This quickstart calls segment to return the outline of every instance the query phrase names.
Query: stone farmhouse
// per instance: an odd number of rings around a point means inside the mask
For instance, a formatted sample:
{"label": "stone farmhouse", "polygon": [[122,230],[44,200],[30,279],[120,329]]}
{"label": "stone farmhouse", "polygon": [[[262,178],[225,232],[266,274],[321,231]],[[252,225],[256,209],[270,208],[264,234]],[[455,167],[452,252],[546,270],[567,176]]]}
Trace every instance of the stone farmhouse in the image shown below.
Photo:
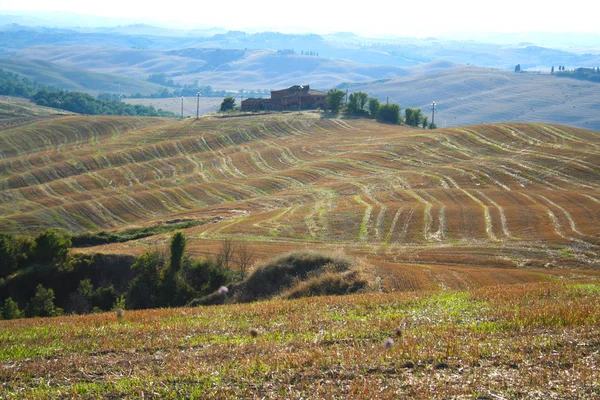
{"label": "stone farmhouse", "polygon": [[271,98],[266,99],[258,98],[249,98],[242,101],[241,106],[242,111],[278,110],[292,110],[326,108],[326,103],[325,101],[326,93],[321,91],[310,89],[309,85],[295,85],[291,87],[283,90],[271,91]]}

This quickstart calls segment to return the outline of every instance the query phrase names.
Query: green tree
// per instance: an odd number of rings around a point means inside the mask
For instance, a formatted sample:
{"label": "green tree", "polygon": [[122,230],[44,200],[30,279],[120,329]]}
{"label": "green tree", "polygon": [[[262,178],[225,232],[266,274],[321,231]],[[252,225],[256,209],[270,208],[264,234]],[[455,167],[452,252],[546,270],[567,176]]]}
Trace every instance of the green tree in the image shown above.
{"label": "green tree", "polygon": [[12,297],[8,297],[5,301],[2,310],[2,318],[7,320],[21,318],[23,313],[19,308],[17,302],[13,301]]}
{"label": "green tree", "polygon": [[428,125],[428,117],[424,116],[423,116],[421,120],[421,125],[423,129],[426,129]]}
{"label": "green tree", "polygon": [[367,114],[366,107],[368,101],[368,97],[367,93],[361,92],[357,92],[350,94],[349,99],[347,106],[348,113],[355,115]]}
{"label": "green tree", "polygon": [[160,251],[147,251],[138,257],[131,268],[133,275],[126,297],[128,309],[140,309],[151,308],[160,306],[162,280],[161,273],[165,265],[165,257]]}
{"label": "green tree", "polygon": [[411,108],[407,107],[405,110],[405,124],[411,126],[417,127],[421,125],[422,123],[423,118],[425,118],[422,114],[422,110],[420,109]]}
{"label": "green tree", "polygon": [[17,269],[17,251],[14,245],[14,238],[11,234],[0,233],[0,260],[3,262],[0,262],[0,277],[5,277],[9,275]]}
{"label": "green tree", "polygon": [[400,107],[396,104],[391,103],[387,104],[381,105],[378,115],[378,120],[395,124],[398,124],[400,121]]}
{"label": "green tree", "polygon": [[379,100],[375,98],[372,97],[368,99],[368,104],[369,114],[370,114],[372,118],[377,118],[381,104]]}
{"label": "green tree", "polygon": [[34,257],[35,261],[41,264],[46,265],[51,263],[60,264],[66,261],[70,248],[72,244],[70,236],[53,229],[49,229],[42,232],[35,238]]}
{"label": "green tree", "polygon": [[521,67],[520,64],[517,64],[514,69],[514,72],[519,72],[521,71]]}
{"label": "green tree", "polygon": [[54,306],[55,295],[53,289],[47,289],[42,285],[38,283],[35,296],[30,301],[26,308],[26,315],[30,317],[49,317],[61,315],[63,310]]}
{"label": "green tree", "polygon": [[220,106],[219,112],[225,112],[233,110],[235,107],[235,98],[231,96],[229,96],[224,98]]}
{"label": "green tree", "polygon": [[175,274],[180,270],[183,259],[184,254],[186,245],[186,239],[185,235],[181,232],[176,232],[171,239],[171,244],[170,249],[171,251],[170,264],[169,266],[171,273]]}
{"label": "green tree", "polygon": [[410,126],[412,125],[414,120],[413,115],[413,109],[409,107],[407,107],[404,112],[404,122],[405,124]]}
{"label": "green tree", "polygon": [[325,100],[327,105],[327,109],[334,113],[339,113],[343,106],[344,100],[346,93],[338,89],[331,89],[327,92]]}

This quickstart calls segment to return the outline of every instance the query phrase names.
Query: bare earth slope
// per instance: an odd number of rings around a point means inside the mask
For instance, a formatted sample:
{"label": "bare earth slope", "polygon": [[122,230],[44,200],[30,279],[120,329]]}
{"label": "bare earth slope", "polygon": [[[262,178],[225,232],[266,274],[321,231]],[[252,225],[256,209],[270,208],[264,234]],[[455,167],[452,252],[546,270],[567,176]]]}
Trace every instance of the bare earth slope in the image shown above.
{"label": "bare earth slope", "polygon": [[[51,226],[78,232],[149,224],[176,219],[198,219],[212,222],[186,230],[193,253],[211,252],[222,237],[249,242],[262,258],[290,249],[311,247],[342,248],[377,267],[379,275],[391,278],[385,283],[403,289],[475,286],[492,282],[518,282],[540,279],[539,273],[516,267],[548,267],[547,273],[564,274],[560,267],[594,270],[600,266],[600,132],[554,125],[527,123],[483,125],[428,131],[380,124],[370,120],[329,119],[319,114],[297,113],[247,117],[190,119],[182,121],[147,118],[70,116],[34,122],[0,131],[0,231],[32,233]],[[167,243],[168,234],[105,247],[101,251],[139,253],[149,245]]]}

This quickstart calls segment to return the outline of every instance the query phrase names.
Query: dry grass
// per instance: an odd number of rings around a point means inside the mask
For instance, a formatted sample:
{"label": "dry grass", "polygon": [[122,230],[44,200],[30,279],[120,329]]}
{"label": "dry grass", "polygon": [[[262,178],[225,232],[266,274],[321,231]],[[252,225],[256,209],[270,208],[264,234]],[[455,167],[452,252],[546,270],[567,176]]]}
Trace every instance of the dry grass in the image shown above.
{"label": "dry grass", "polygon": [[[10,398],[57,398],[130,397],[141,398],[350,398],[362,399],[429,398],[489,398],[560,399],[597,398],[600,394],[599,352],[600,320],[600,287],[596,284],[550,283],[504,285],[467,291],[421,292],[324,297],[199,308],[127,311],[121,321],[112,313],[74,317],[4,321],[0,322],[0,396]],[[386,349],[385,340],[393,337],[393,344]]]}

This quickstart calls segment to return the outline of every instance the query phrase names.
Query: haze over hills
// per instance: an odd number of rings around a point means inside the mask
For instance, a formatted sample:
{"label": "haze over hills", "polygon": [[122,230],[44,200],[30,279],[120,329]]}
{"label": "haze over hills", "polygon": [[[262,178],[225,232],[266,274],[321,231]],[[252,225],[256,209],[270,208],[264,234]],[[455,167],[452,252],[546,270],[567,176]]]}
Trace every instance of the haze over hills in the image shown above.
{"label": "haze over hills", "polygon": [[153,73],[164,73],[177,83],[185,84],[197,81],[202,85],[210,85],[217,88],[230,90],[249,89],[281,88],[302,82],[310,82],[313,87],[329,88],[346,81],[366,81],[408,75],[409,71],[399,67],[359,64],[354,62],[268,50],[246,50],[204,49],[200,48],[163,51],[84,46],[34,46],[21,51],[9,59],[38,60],[46,60],[65,68],[87,69],[91,71],[145,79]]}
{"label": "haze over hills", "polygon": [[209,35],[205,32],[190,31],[185,35],[167,30],[154,29],[136,26],[129,29],[100,30],[92,32],[84,30],[30,27],[17,25],[7,25],[0,32],[0,47],[6,56],[31,46],[45,45],[68,46],[99,46],[163,50],[195,48],[252,49],[267,49],[276,50],[293,49],[298,53],[312,51],[325,58],[344,59],[364,64],[406,67],[443,59],[452,62],[504,69],[511,69],[518,63],[525,69],[536,69],[549,70],[552,65],[564,65],[570,68],[585,66],[590,67],[600,65],[600,48],[592,48],[582,54],[579,47],[573,51],[538,46],[531,42],[486,43],[469,40],[452,40],[441,38],[375,38],[363,37],[350,33],[343,33],[323,35],[311,34],[285,34],[273,32],[250,33],[234,31]]}

